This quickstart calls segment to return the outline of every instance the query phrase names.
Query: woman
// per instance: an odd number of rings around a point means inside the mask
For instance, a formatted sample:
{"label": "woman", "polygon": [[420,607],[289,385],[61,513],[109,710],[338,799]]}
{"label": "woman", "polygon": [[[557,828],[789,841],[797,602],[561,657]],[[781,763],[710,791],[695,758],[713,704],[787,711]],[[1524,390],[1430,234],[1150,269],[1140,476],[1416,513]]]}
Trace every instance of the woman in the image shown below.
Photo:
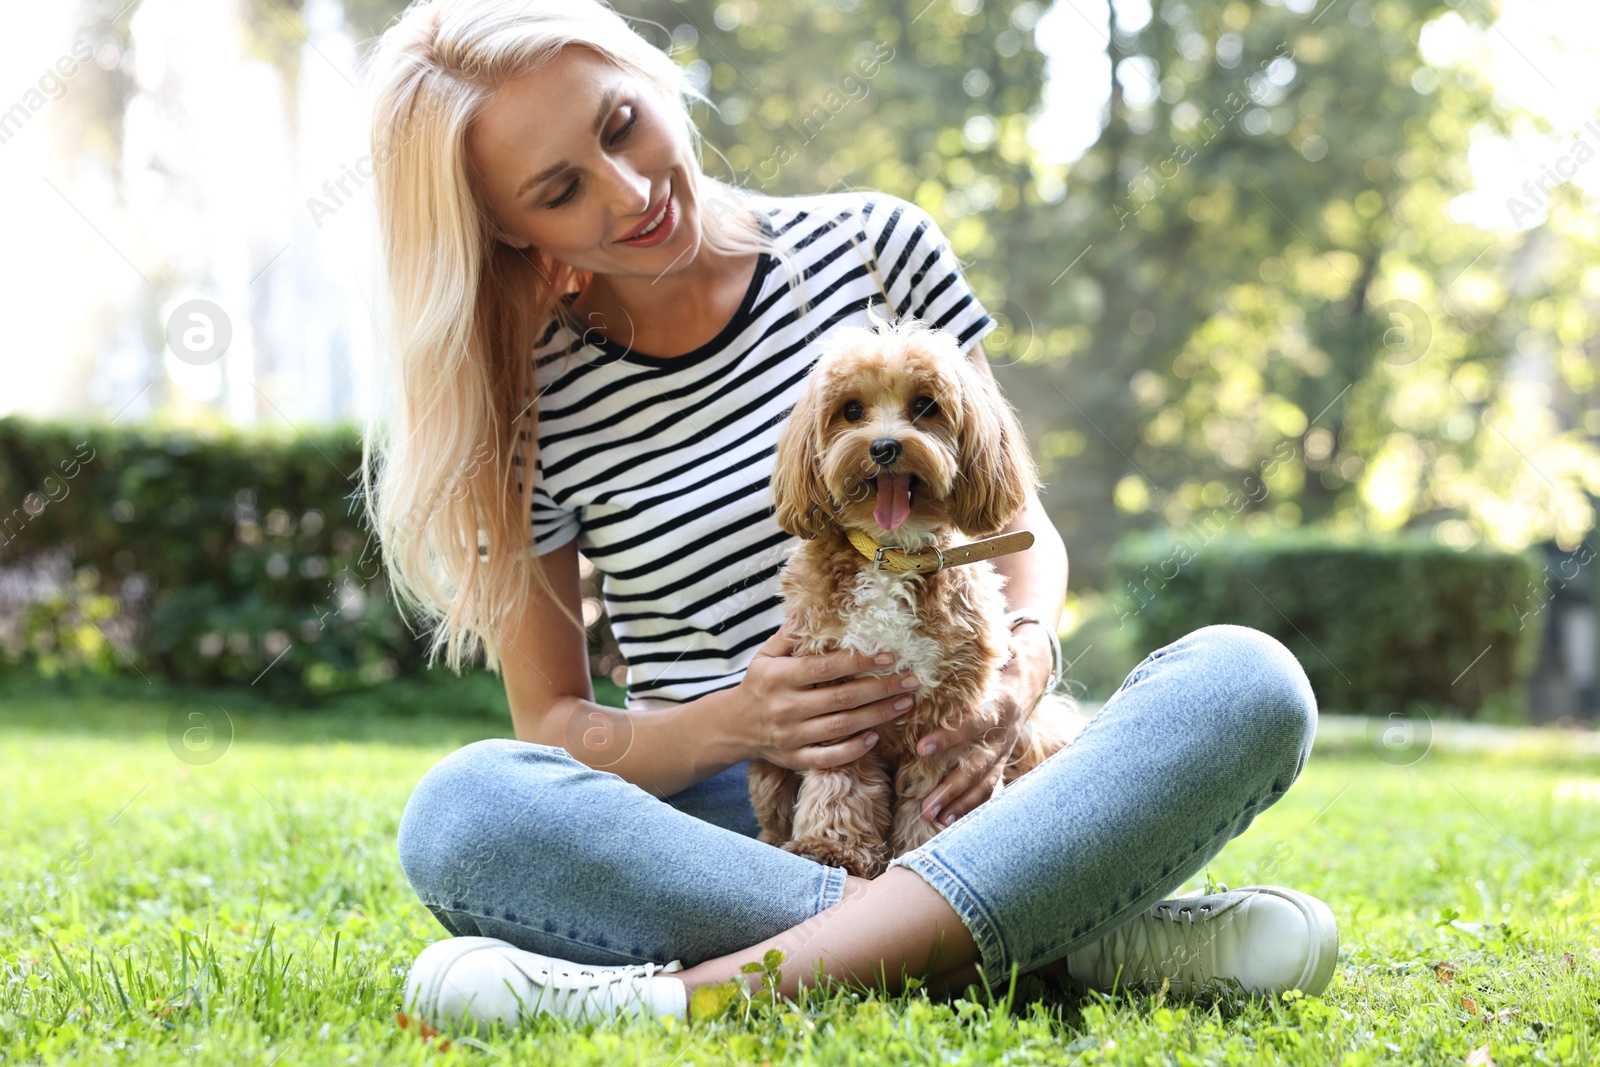
{"label": "woman", "polygon": [[[899,988],[908,973],[956,993],[981,976],[1003,988],[1013,969],[1069,976],[1085,987],[1236,980],[1247,990],[1320,992],[1332,975],[1337,935],[1327,906],[1293,890],[1266,887],[1162,902],[1299,776],[1315,733],[1315,701],[1300,665],[1272,638],[1240,627],[1208,627],[1150,655],[1068,749],[994,796],[1000,766],[973,780],[946,779],[925,805],[948,829],[870,882],[758,842],[743,775],[751,757],[803,770],[859,758],[914,677],[848,679],[875,666],[857,653],[796,657],[783,629],[776,574],[790,541],[773,522],[767,490],[777,435],[828,328],[864,322],[874,297],[953,333],[986,374],[980,340],[995,324],[973,297],[939,228],[916,205],[873,191],[784,199],[747,195],[702,174],[681,68],[594,0],[444,0],[412,7],[384,37],[371,71],[377,196],[389,289],[389,419],[368,436],[372,515],[398,597],[437,620],[434,646],[456,670],[479,649],[505,679],[517,740],[479,742],[447,757],[418,784],[400,823],[400,859],[409,882],[452,936],[421,953],[407,982],[406,1007],[425,1022],[511,1020],[525,1012],[685,1014],[688,994],[779,947],[787,958],[780,993],[829,979]],[[1004,694],[975,726],[1010,730],[1054,680],[1052,643],[1066,584],[1066,550],[1035,496],[1011,527],[1034,530],[1034,548],[998,561],[1015,614]],[[579,603],[579,550],[604,573],[607,607],[629,670],[625,712],[593,703]]]}

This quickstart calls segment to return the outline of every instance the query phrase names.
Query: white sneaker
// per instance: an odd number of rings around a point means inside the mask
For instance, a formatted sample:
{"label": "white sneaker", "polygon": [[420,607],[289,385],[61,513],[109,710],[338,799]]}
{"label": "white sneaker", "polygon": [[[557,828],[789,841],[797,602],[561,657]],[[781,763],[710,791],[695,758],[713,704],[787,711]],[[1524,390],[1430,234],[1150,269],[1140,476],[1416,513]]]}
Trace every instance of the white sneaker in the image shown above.
{"label": "white sneaker", "polygon": [[1166,977],[1180,994],[1232,986],[1235,980],[1246,993],[1275,994],[1294,988],[1308,995],[1321,995],[1331,980],[1337,960],[1338,940],[1336,920],[1325,903],[1306,894],[1276,886],[1248,886],[1237,890],[1165,900],[1067,957],[1068,974],[1081,985],[1098,990],[1157,988]]}
{"label": "white sneaker", "polygon": [[[502,940],[483,937],[454,937],[432,944],[417,957],[406,982],[403,997],[404,1011],[423,1024],[422,1036],[463,1026],[486,1027],[493,1022],[508,1027],[541,1013],[585,1021],[597,1021],[618,1016],[645,1017],[655,1015],[687,1019],[687,990],[679,978],[658,976],[683,970],[680,960],[662,966],[652,963],[630,966],[584,966],[522,950]],[[413,1020],[402,1014],[399,1025],[409,1028]]]}

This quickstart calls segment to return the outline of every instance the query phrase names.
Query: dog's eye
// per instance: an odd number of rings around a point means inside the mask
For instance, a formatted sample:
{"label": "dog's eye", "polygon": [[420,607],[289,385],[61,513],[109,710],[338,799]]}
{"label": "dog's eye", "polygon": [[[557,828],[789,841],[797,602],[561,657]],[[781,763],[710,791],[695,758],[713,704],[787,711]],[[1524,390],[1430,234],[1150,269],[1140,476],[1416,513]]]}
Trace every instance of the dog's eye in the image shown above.
{"label": "dog's eye", "polygon": [[845,418],[850,422],[856,422],[863,418],[864,414],[864,406],[859,400],[850,400],[844,405],[843,412]]}
{"label": "dog's eye", "polygon": [[919,396],[913,401],[912,408],[913,417],[916,418],[936,414],[939,408],[933,398],[926,396]]}

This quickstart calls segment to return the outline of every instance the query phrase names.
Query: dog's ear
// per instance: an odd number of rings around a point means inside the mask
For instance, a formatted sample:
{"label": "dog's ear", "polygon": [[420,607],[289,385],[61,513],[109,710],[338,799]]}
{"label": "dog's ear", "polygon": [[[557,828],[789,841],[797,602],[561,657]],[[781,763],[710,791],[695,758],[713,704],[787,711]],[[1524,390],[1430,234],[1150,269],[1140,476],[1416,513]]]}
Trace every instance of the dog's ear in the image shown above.
{"label": "dog's ear", "polygon": [[821,477],[820,412],[821,383],[809,378],[780,436],[771,485],[776,522],[786,532],[810,541],[819,536],[826,522],[834,513],[830,495]]}
{"label": "dog's ear", "polygon": [[953,520],[969,537],[997,533],[1026,505],[1028,494],[1038,487],[1038,472],[1017,415],[990,375],[976,368],[964,352],[957,357],[962,399],[962,426],[958,438],[959,471],[952,499]]}

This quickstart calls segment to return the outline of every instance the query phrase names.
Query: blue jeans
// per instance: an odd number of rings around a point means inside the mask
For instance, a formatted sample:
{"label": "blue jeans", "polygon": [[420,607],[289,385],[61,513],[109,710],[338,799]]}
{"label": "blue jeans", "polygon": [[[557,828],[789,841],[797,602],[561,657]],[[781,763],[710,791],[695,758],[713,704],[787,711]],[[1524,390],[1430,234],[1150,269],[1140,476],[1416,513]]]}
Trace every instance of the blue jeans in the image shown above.
{"label": "blue jeans", "polygon": [[[1292,785],[1310,753],[1316,722],[1315,698],[1301,666],[1280,642],[1237,625],[1201,629],[1147,656],[1070,745],[925,844],[891,862],[915,871],[946,899],[974,937],[986,977],[1004,983],[1014,963],[1023,974],[1109,932],[1180,887]],[[758,842],[741,763],[671,798],[658,798],[613,773],[591,769],[558,747],[488,739],[450,754],[426,774],[409,800],[399,827],[400,861],[412,888],[451,934],[488,936],[568,961],[596,965],[682,960],[687,967],[770,939],[841,901],[846,873]]]}

